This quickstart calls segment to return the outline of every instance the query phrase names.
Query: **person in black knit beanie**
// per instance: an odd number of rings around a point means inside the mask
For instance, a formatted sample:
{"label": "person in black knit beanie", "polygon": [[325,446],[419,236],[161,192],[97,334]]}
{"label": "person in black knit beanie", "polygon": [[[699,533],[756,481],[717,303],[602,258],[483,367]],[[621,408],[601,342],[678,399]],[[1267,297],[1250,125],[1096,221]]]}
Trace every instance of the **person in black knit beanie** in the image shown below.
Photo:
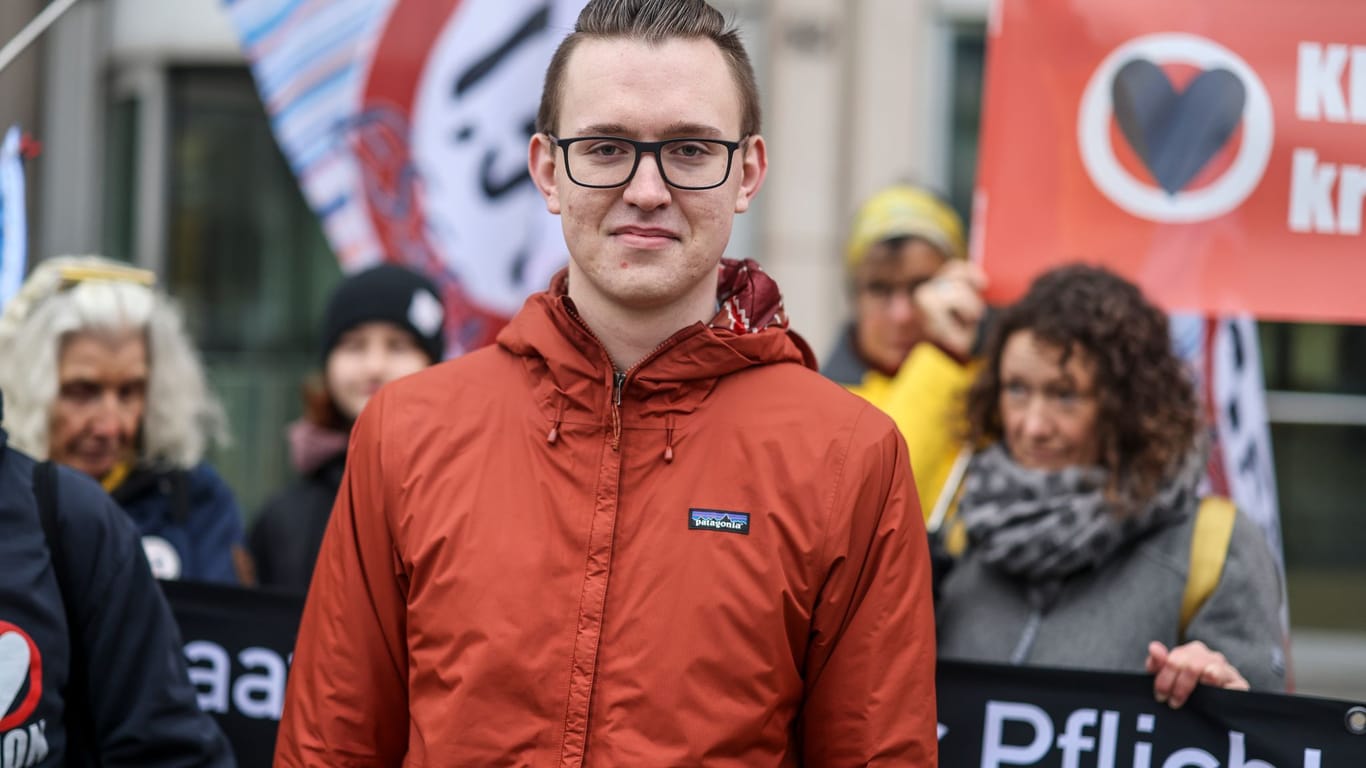
{"label": "person in black knit beanie", "polygon": [[438,289],[429,279],[407,268],[391,264],[383,264],[347,277],[337,287],[329,300],[322,326],[322,348],[324,359],[333,350],[342,335],[363,324],[371,322],[388,322],[411,334],[415,343],[433,363],[442,359],[444,350],[444,313]]}
{"label": "person in black knit beanie", "polygon": [[310,377],[303,386],[304,415],[288,428],[291,462],[299,477],[265,503],[251,531],[248,542],[260,584],[302,592],[307,589],[331,508],[342,478],[350,428],[368,400],[383,384],[441,361],[445,346],[445,312],[437,287],[424,276],[401,266],[385,264],[345,277],[330,297],[321,326],[321,373]]}

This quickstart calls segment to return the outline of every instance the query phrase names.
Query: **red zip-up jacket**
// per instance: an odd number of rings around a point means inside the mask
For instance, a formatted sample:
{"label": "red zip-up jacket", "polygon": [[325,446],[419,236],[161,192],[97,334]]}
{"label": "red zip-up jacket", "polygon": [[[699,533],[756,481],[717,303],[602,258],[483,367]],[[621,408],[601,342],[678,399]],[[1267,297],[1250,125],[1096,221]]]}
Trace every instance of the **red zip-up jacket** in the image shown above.
{"label": "red zip-up jacket", "polygon": [[[903,439],[887,416],[815,373],[806,346],[786,330],[781,310],[747,333],[752,307],[730,312],[732,323],[685,327],[621,377],[600,344],[577,318],[559,277],[548,292],[532,297],[493,346],[391,384],[372,399],[354,430],[345,478],[325,538],[301,625],[277,747],[276,766],[918,766],[936,766],[934,634],[926,541]],[[722,297],[736,295],[735,281],[769,280],[754,268],[727,271]]]}

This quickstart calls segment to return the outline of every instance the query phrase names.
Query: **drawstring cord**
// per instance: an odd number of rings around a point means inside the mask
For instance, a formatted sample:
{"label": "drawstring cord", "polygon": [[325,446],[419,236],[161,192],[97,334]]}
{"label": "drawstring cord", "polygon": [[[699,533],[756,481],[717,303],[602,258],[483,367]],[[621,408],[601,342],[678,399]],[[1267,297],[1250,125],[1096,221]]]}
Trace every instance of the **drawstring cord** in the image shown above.
{"label": "drawstring cord", "polygon": [[670,414],[666,419],[666,446],[663,455],[663,460],[667,463],[672,463],[674,456],[673,444],[674,428],[674,417]]}
{"label": "drawstring cord", "polygon": [[[546,442],[552,446],[558,442],[565,409],[565,399],[562,393],[557,392],[557,405],[554,420],[546,436]],[[671,463],[674,459],[674,449],[673,445],[675,428],[675,417],[669,414],[666,418],[665,434],[666,438],[666,444],[662,456],[664,463]]]}
{"label": "drawstring cord", "polygon": [[558,393],[556,415],[553,424],[546,437],[547,444],[553,445],[557,443],[559,436],[559,429],[561,425],[563,417],[565,405],[565,401],[563,393]]}

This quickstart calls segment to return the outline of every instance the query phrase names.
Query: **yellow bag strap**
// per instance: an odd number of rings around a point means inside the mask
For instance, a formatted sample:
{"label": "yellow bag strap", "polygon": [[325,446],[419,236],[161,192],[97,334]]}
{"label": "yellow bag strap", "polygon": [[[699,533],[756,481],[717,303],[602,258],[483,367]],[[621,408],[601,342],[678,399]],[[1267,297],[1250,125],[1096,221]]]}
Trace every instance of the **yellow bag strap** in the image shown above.
{"label": "yellow bag strap", "polygon": [[936,533],[946,522],[955,518],[958,499],[962,492],[962,487],[966,472],[974,452],[970,446],[965,445],[960,448],[938,495],[937,500],[926,521],[926,527],[929,532]]}
{"label": "yellow bag strap", "polygon": [[970,448],[964,447],[960,452],[951,470],[950,475],[927,525],[927,529],[939,536],[945,552],[955,559],[962,557],[967,549],[967,538],[966,529],[961,520],[957,515],[958,505],[964,489],[963,481],[969,461],[973,453]]}
{"label": "yellow bag strap", "polygon": [[1208,497],[1203,499],[1198,509],[1191,541],[1190,563],[1185,591],[1183,596],[1180,621],[1180,636],[1184,640],[1189,623],[1218,585],[1226,558],[1236,517],[1236,507],[1230,500],[1220,497]]}

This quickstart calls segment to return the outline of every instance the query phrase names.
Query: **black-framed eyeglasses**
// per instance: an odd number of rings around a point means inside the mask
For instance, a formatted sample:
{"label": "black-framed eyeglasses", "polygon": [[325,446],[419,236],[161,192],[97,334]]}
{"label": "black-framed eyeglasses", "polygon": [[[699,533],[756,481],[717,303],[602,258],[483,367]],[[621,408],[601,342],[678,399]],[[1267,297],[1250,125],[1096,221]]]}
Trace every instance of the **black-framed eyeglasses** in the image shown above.
{"label": "black-framed eyeglasses", "polygon": [[697,138],[680,138],[650,142],[612,136],[590,136],[560,138],[547,134],[548,138],[563,150],[568,178],[579,186],[602,189],[622,186],[630,182],[637,170],[643,153],[653,154],[662,179],[670,186],[682,190],[704,190],[719,187],[728,180],[735,151],[741,147],[746,136],[737,141]]}

